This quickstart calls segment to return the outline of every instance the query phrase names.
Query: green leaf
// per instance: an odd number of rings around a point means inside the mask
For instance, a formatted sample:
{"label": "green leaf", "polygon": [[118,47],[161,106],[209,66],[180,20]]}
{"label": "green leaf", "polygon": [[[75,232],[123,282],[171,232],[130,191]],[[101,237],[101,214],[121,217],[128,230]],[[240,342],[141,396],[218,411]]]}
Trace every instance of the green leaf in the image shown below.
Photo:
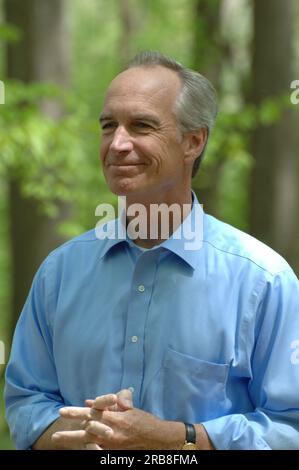
{"label": "green leaf", "polygon": [[0,38],[12,43],[19,41],[22,36],[22,34],[21,30],[14,25],[7,23],[4,23],[0,24]]}

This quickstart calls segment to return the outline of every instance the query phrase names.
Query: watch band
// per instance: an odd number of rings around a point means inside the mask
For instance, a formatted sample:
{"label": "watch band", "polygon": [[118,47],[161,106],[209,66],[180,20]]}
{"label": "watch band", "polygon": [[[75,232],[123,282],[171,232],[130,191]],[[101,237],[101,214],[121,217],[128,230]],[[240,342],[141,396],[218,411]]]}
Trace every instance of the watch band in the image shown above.
{"label": "watch band", "polygon": [[185,423],[186,437],[186,443],[191,443],[196,444],[196,430],[193,424]]}

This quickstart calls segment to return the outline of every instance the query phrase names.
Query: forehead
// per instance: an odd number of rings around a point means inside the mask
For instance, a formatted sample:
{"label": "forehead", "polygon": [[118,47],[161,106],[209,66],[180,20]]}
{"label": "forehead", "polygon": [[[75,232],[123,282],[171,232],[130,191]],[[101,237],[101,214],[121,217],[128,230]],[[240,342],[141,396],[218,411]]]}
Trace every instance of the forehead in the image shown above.
{"label": "forehead", "polygon": [[176,72],[161,66],[149,66],[145,67],[135,67],[127,70],[118,75],[111,83],[107,91],[104,103],[104,109],[111,112],[125,105],[129,107],[138,109],[141,107],[158,111],[167,111],[171,110],[181,86],[181,80]]}

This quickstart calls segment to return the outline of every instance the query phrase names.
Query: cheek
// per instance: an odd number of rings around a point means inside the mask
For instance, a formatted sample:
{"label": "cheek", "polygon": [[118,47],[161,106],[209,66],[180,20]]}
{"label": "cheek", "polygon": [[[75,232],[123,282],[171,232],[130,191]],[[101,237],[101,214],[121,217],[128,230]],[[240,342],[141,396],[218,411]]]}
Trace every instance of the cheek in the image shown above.
{"label": "cheek", "polygon": [[99,153],[101,162],[104,162],[107,154],[108,152],[109,146],[110,145],[104,142],[102,142],[100,146],[100,150]]}
{"label": "cheek", "polygon": [[170,142],[165,143],[163,142],[156,146],[156,152],[153,152],[153,148],[152,150],[153,158],[157,171],[170,171],[170,168],[177,166],[178,162],[176,156],[178,152],[178,143],[174,143]]}
{"label": "cheek", "polygon": [[152,163],[156,168],[158,170],[167,164],[168,155],[169,151],[169,142],[162,136],[156,136],[153,138],[143,146],[143,152],[149,156]]}

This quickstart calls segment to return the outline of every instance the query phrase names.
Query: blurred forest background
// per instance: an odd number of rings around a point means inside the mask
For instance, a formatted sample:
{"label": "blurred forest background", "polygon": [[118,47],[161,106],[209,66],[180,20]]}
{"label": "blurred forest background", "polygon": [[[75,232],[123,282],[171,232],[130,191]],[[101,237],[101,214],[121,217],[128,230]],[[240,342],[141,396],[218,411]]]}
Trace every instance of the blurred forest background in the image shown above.
{"label": "blurred forest background", "polygon": [[[0,104],[0,349],[1,397],[3,387],[3,377],[13,330],[37,268],[48,252],[63,241],[95,226],[97,222],[94,211],[99,202],[117,202],[107,189],[99,167],[98,150],[100,136],[98,122],[104,91],[111,79],[136,52],[143,49],[158,49],[210,78],[219,92],[220,106],[218,120],[210,141],[202,168],[194,182],[194,188],[207,212],[248,232],[267,243],[284,256],[298,273],[299,267],[298,215],[299,105],[291,104],[291,82],[299,78],[299,1],[293,0],[0,0],[0,79],[5,85],[5,104]],[[13,449],[4,419],[4,403],[0,400],[0,449]]]}

